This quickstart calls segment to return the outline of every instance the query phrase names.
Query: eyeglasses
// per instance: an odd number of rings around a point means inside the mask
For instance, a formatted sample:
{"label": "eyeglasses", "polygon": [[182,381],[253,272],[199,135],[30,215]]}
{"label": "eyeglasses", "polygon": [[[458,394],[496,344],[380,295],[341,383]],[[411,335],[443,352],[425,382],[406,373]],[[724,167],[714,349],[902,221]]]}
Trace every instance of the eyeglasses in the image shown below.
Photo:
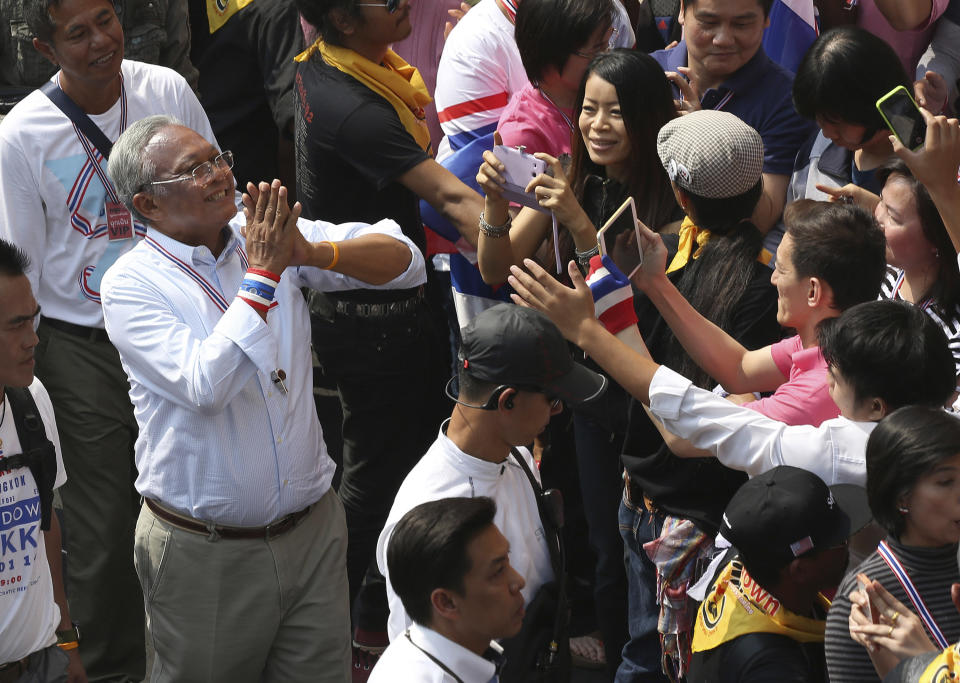
{"label": "eyeglasses", "polygon": [[211,160],[201,163],[189,172],[171,179],[148,182],[148,185],[163,184],[179,182],[192,179],[199,187],[203,188],[209,185],[214,180],[217,170],[228,171],[234,166],[234,157],[232,152],[228,150],[219,154]]}
{"label": "eyeglasses", "polygon": [[372,3],[356,3],[356,6],[361,7],[386,7],[388,13],[392,14],[398,11],[401,6],[408,4],[410,0],[384,0],[384,2]]}
{"label": "eyeglasses", "polygon": [[606,33],[603,44],[598,44],[594,46],[589,50],[574,50],[572,54],[588,59],[592,59],[598,55],[606,52],[610,50],[615,46],[618,33],[618,28],[611,26]]}
{"label": "eyeglasses", "polygon": [[537,388],[518,385],[500,385],[493,390],[487,401],[482,404],[470,404],[458,399],[459,389],[459,384],[455,375],[447,384],[446,389],[447,396],[462,406],[483,410],[494,411],[499,409],[499,400],[502,394],[508,389],[521,390],[533,393],[539,393],[544,394],[552,410],[556,410],[562,403],[562,398],[552,395]]}

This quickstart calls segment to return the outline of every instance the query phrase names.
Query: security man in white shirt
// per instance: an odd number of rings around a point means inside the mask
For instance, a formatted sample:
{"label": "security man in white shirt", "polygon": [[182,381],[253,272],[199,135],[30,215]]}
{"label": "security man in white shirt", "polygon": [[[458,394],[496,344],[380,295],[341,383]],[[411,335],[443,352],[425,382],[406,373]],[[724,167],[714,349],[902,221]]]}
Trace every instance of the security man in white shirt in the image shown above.
{"label": "security man in white shirt", "polygon": [[503,660],[502,650],[495,640],[515,635],[521,628],[524,615],[523,578],[510,564],[511,545],[494,523],[496,505],[491,498],[481,496],[473,498],[445,498],[418,505],[405,514],[394,527],[387,558],[392,585],[414,622],[384,652],[371,673],[370,683],[496,683]]}
{"label": "security man in white shirt", "polygon": [[133,124],[115,143],[108,167],[123,201],[148,227],[146,238],[116,262],[104,279],[102,293],[105,324],[128,376],[140,435],[136,442],[137,490],[145,499],[136,530],[135,563],[143,589],[148,626],[156,651],[152,681],[325,681],[340,683],[350,678],[349,617],[345,563],[346,531],[342,504],[330,486],[335,467],[327,453],[313,401],[309,315],[299,287],[330,289],[417,287],[426,280],[422,255],[391,220],[371,225],[299,221],[300,204],[289,207],[281,182],[248,184],[242,214],[235,207],[231,152],[218,150],[201,135],[166,116],[153,116]]}

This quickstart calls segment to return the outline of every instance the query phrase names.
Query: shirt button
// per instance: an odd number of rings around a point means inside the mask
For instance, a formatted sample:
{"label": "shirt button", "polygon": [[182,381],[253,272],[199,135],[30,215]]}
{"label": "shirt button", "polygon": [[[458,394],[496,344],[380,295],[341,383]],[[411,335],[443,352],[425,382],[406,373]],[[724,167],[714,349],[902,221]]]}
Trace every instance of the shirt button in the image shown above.
{"label": "shirt button", "polygon": [[268,391],[268,397],[272,397],[273,396],[273,392],[272,391]]}
{"label": "shirt button", "polygon": [[280,438],[277,439],[277,443],[278,445],[282,444],[283,440],[281,436]]}

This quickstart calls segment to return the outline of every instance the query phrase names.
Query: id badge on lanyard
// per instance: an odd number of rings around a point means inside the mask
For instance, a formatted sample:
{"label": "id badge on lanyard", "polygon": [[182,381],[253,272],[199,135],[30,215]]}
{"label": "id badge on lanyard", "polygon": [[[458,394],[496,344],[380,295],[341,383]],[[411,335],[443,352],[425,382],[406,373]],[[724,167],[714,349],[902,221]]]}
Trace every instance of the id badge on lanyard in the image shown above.
{"label": "id badge on lanyard", "polygon": [[135,237],[132,214],[122,203],[117,202],[107,199],[105,202],[105,208],[108,226],[108,241],[127,240],[131,240]]}

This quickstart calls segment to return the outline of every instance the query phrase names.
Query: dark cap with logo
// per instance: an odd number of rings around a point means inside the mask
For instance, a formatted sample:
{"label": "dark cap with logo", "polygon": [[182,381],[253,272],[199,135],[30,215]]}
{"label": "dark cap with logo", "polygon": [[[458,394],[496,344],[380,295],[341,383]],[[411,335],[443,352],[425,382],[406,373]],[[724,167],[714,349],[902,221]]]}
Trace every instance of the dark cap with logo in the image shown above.
{"label": "dark cap with logo", "polygon": [[479,380],[539,390],[562,399],[568,404],[576,405],[598,398],[606,390],[607,378],[573,361],[568,346],[557,327],[543,314],[535,310],[511,304],[503,303],[488,309],[476,316],[462,331],[462,341],[458,358],[460,367],[469,375]]}
{"label": "dark cap with logo", "polygon": [[730,501],[723,515],[721,533],[748,560],[752,558],[767,562],[787,564],[794,558],[811,552],[841,545],[871,519],[865,489],[851,484],[839,484],[829,487],[816,475],[806,470],[790,466],[780,466],[752,478],[741,486]]}

